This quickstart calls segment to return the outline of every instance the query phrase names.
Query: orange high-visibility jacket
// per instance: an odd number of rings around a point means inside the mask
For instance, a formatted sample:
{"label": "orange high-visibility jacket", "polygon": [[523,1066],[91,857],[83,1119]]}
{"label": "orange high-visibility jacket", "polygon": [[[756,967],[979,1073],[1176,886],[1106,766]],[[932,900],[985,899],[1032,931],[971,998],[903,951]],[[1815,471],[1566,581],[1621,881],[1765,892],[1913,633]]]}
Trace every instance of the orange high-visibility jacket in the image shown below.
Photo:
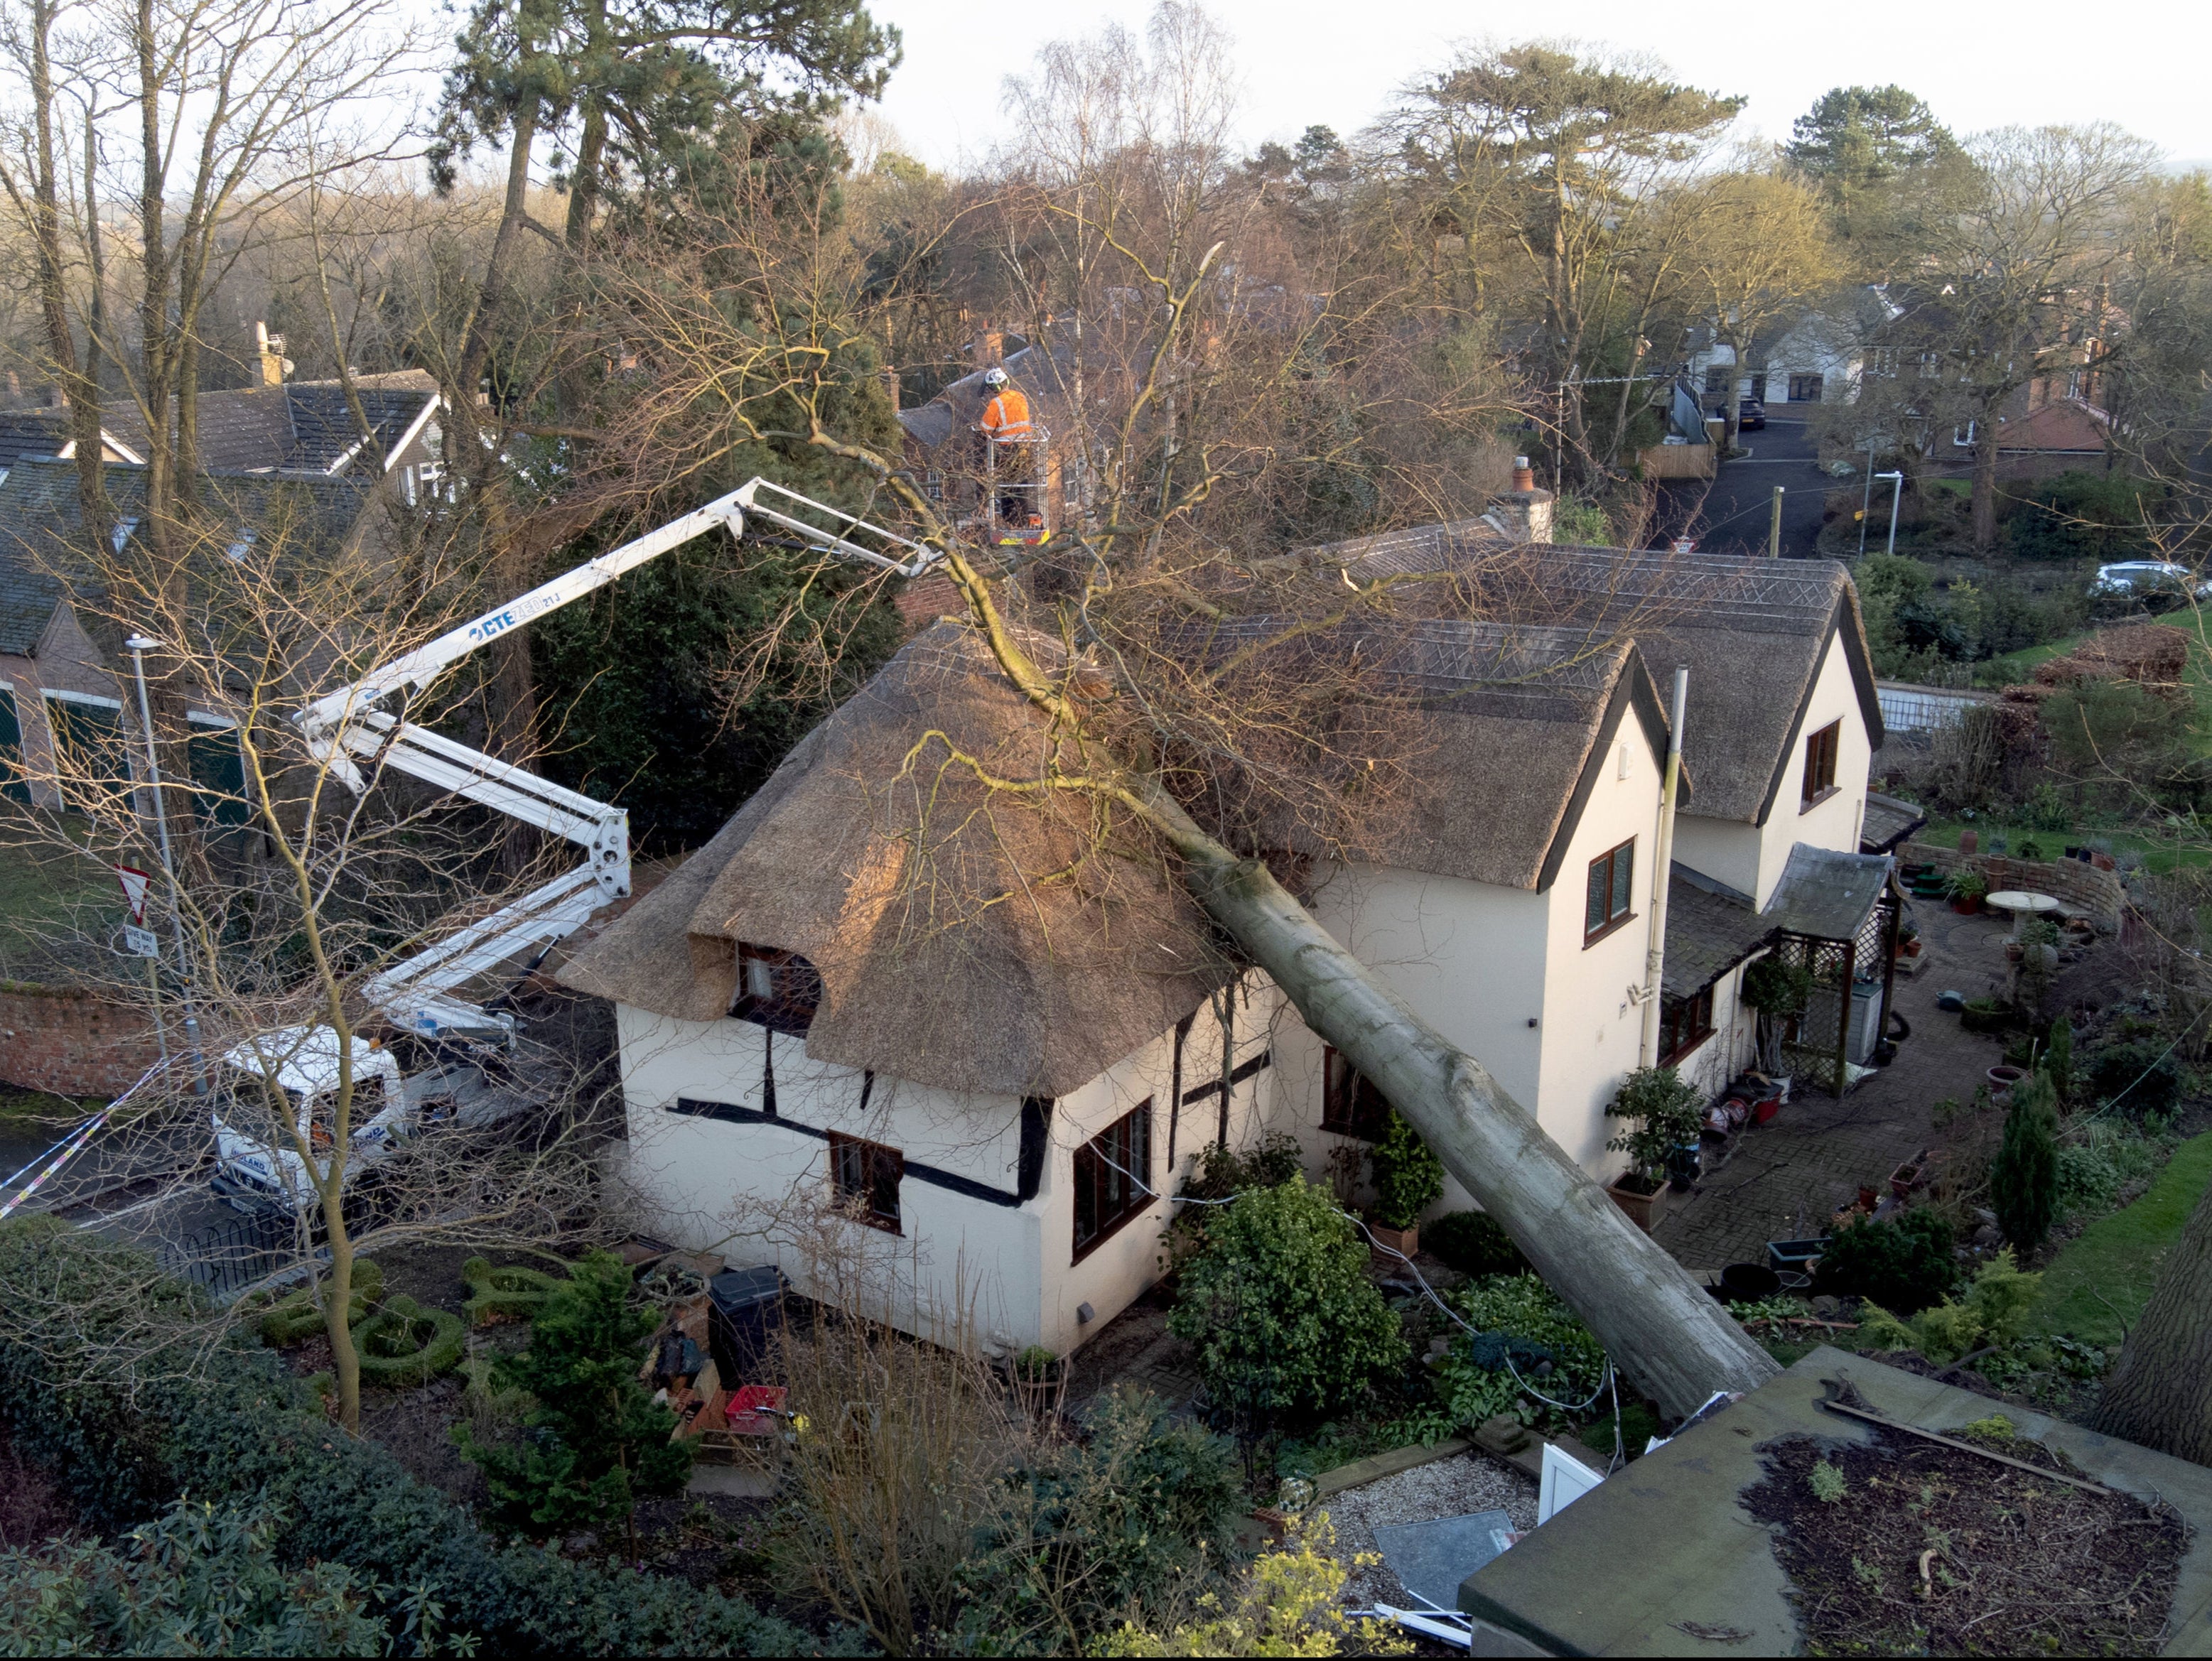
{"label": "orange high-visibility jacket", "polygon": [[984,409],[980,424],[984,434],[996,441],[1004,442],[1029,438],[1031,426],[1030,407],[1024,393],[1010,385],[993,397]]}

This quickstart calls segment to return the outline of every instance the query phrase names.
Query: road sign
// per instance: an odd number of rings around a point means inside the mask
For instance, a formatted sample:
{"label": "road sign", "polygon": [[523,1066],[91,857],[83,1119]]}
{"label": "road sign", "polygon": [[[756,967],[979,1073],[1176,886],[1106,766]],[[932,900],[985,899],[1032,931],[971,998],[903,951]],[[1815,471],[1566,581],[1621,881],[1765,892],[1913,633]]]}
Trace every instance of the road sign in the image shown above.
{"label": "road sign", "polygon": [[147,958],[158,958],[161,955],[159,937],[153,931],[133,925],[125,924],[123,931],[126,955]]}
{"label": "road sign", "polygon": [[[125,865],[116,865],[114,869],[126,898],[133,924],[143,924],[150,882],[149,872]],[[150,951],[140,955],[154,955],[158,954]]]}

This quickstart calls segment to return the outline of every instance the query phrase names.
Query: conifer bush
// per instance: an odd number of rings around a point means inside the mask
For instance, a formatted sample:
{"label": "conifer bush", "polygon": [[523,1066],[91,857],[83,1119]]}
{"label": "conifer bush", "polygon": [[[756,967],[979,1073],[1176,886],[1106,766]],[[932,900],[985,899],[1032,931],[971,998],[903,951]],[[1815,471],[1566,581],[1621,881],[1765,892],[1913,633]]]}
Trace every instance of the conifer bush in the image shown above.
{"label": "conifer bush", "polygon": [[594,1251],[547,1297],[534,1319],[529,1349],[494,1364],[494,1382],[527,1390],[536,1399],[519,1444],[483,1446],[463,1426],[454,1434],[465,1456],[483,1471],[490,1497],[484,1513],[496,1527],[539,1539],[581,1529],[603,1530],[624,1523],[639,1496],[681,1491],[692,1468],[690,1446],[670,1442],[676,1416],[652,1399],[637,1377],[646,1343],[658,1323],[653,1312],[634,1301],[631,1271],[612,1253]]}

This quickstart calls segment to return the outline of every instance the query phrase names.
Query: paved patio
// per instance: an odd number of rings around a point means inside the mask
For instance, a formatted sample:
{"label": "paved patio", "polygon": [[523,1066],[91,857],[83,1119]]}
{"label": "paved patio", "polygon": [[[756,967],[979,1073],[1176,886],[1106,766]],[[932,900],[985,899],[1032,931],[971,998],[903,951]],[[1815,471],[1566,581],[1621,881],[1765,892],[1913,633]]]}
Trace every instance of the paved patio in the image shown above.
{"label": "paved patio", "polygon": [[1738,1261],[1763,1262],[1767,1240],[1821,1233],[1829,1217],[1864,1185],[1880,1185],[1893,1167],[1939,1140],[1929,1110],[1945,1098],[1967,1104],[2003,1052],[2002,1041],[1964,1032],[1957,1015],[1936,1010],[1939,992],[1953,988],[1971,997],[2002,991],[2008,923],[1999,917],[1964,917],[1939,903],[1923,900],[1914,906],[1928,967],[1896,984],[1893,1006],[1912,1029],[1894,1061],[1839,1099],[1821,1090],[1795,1095],[1770,1125],[1746,1131],[1729,1162],[1704,1179],[1690,1195],[1674,1194],[1654,1236],[1689,1268],[1714,1269]]}

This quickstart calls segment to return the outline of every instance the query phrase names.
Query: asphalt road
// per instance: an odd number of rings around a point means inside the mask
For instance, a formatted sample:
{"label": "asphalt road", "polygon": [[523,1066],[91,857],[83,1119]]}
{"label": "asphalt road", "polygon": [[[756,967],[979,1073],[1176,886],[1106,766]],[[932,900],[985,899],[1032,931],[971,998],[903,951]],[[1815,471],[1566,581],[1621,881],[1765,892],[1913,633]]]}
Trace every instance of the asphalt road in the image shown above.
{"label": "asphalt road", "polygon": [[1764,554],[1767,549],[1772,491],[1778,485],[1784,489],[1781,551],[1784,557],[1814,557],[1826,490],[1837,482],[1821,470],[1806,422],[1774,419],[1761,431],[1741,434],[1740,444],[1752,451],[1751,457],[1721,463],[1716,480],[1661,486],[1656,507],[1653,544],[1660,547],[1679,536],[1694,536],[1701,552]]}

